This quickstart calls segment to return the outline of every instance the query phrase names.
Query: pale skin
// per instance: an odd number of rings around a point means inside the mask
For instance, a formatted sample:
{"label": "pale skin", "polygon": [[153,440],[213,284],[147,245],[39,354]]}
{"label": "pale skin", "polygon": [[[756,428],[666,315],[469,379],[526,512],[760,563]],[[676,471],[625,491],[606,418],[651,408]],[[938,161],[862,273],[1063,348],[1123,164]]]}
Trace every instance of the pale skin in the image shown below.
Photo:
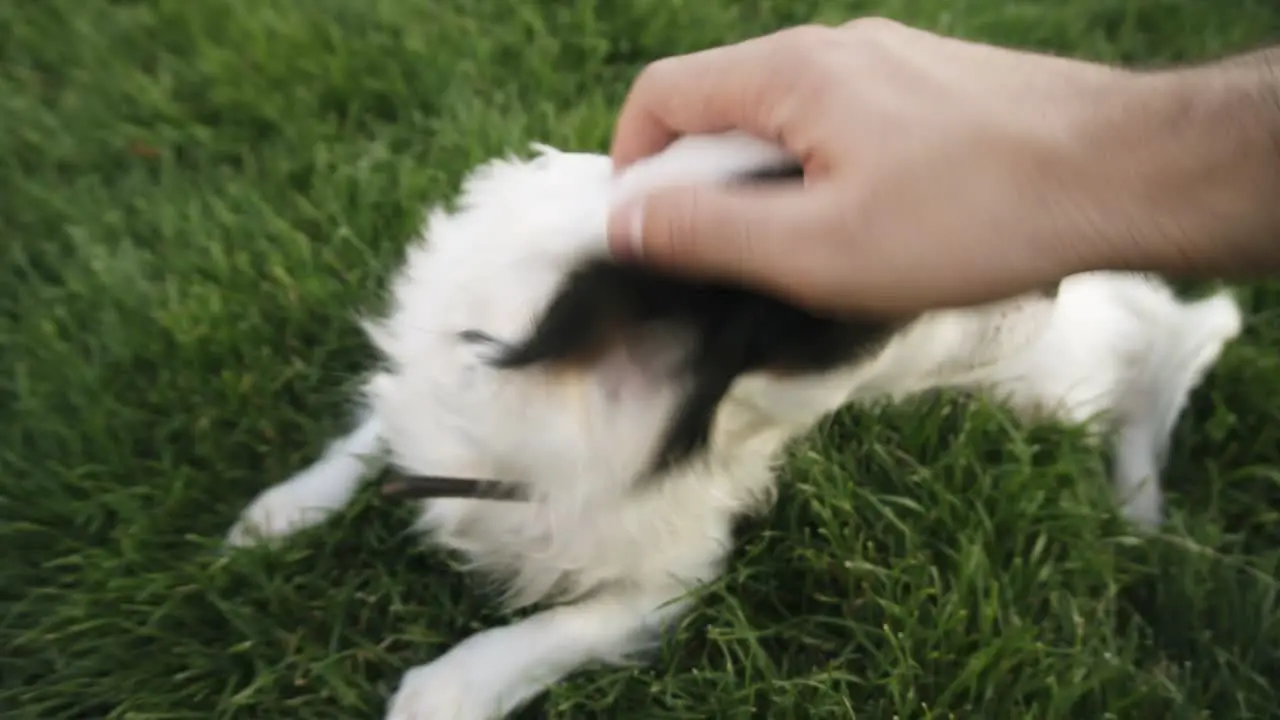
{"label": "pale skin", "polygon": [[839,27],[806,26],[651,64],[637,78],[618,118],[611,154],[618,170],[657,151],[681,135],[737,129],[779,143],[804,163],[805,183],[792,188],[672,187],[613,210],[609,237],[616,256],[684,273],[743,282],[825,312],[898,314],[994,300],[1044,286],[1072,273],[1108,269],[1143,270],[1184,278],[1245,279],[1280,272],[1280,46],[1193,67],[1138,70],[1013,50],[940,36],[883,19],[864,18]]}

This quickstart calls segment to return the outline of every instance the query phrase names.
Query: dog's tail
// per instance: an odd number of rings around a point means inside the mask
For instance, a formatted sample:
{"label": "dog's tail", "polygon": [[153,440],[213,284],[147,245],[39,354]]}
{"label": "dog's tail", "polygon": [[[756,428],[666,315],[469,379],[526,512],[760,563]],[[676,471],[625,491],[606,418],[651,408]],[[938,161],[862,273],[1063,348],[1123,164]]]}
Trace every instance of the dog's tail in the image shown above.
{"label": "dog's tail", "polygon": [[1220,357],[1226,345],[1242,332],[1242,313],[1234,297],[1225,291],[1194,301],[1180,301],[1166,288],[1152,285],[1131,296],[1136,316],[1151,324],[1140,333],[1149,340],[1140,355],[1142,359],[1132,370],[1131,380],[1120,398],[1115,428],[1113,477],[1126,517],[1149,528],[1158,525],[1162,516],[1162,499],[1159,476],[1165,462],[1173,430],[1193,391]]}

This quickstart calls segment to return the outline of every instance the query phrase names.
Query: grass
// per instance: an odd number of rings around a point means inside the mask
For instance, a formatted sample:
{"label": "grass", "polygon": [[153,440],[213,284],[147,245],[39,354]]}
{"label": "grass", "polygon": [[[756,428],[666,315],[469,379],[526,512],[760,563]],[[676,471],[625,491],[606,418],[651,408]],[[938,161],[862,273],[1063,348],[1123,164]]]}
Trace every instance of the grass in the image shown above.
{"label": "grass", "polygon": [[[602,150],[629,79],[649,59],[731,41],[797,22],[882,14],[953,34],[1107,60],[1160,64],[1218,55],[1280,37],[1280,6],[1272,0],[617,0],[14,0],[0,4],[0,638],[0,715],[13,719],[376,718],[401,672],[501,618],[489,600],[404,533],[406,515],[364,496],[350,512],[274,554],[218,555],[218,540],[250,496],[309,461],[345,418],[343,392],[370,353],[351,318],[379,289],[428,203],[446,198],[469,166],[532,141]],[[1280,284],[1244,287],[1250,322],[1181,422],[1168,477],[1172,518],[1162,535],[1141,544],[1112,516],[1102,459],[1068,428],[1018,426],[999,410],[945,398],[879,411],[847,411],[796,448],[776,511],[743,528],[737,561],[650,668],[584,672],[539,700],[525,716],[560,718],[1269,718],[1280,704]]]}

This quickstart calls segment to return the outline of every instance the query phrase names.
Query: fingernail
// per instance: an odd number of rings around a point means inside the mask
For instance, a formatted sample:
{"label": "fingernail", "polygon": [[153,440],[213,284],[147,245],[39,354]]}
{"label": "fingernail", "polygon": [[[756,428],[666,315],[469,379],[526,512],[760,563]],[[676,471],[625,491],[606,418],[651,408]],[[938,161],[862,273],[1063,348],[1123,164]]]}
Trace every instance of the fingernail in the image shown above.
{"label": "fingernail", "polygon": [[639,202],[631,202],[619,208],[611,214],[607,230],[609,249],[617,259],[627,261],[640,259],[643,253],[642,238],[643,208]]}

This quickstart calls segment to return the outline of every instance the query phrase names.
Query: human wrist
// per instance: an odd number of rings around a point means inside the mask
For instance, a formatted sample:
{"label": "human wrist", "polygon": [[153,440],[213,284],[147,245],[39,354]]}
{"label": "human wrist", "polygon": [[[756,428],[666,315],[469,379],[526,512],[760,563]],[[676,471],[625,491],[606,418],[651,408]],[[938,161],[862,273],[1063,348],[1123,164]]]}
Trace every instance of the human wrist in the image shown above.
{"label": "human wrist", "polygon": [[1188,69],[1119,73],[1099,100],[1104,106],[1083,113],[1071,143],[1076,148],[1070,165],[1083,188],[1077,202],[1088,213],[1090,230],[1071,247],[1073,270],[1124,269],[1159,272],[1175,277],[1238,277],[1276,269],[1280,256],[1280,87],[1257,63],[1229,62]]}

